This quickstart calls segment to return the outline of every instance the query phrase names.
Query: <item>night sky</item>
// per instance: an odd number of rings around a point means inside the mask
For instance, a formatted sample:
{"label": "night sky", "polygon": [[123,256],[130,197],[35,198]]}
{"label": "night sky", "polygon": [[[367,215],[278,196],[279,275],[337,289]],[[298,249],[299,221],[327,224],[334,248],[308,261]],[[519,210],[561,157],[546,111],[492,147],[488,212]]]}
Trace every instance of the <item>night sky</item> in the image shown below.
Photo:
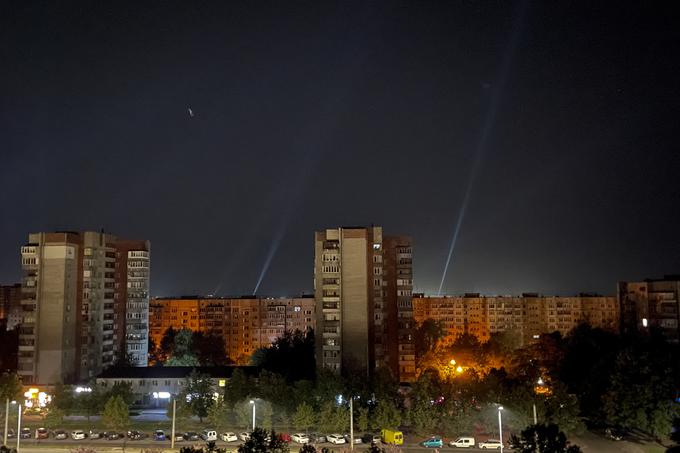
{"label": "night sky", "polygon": [[270,255],[272,259],[258,292],[267,295],[294,295],[313,290],[313,231],[340,225],[382,225],[386,232],[413,236],[415,290],[436,294],[465,197],[469,193],[443,291],[505,294],[529,291],[564,295],[588,291],[614,295],[616,282],[680,272],[680,17],[672,2],[510,2],[504,1],[314,2],[268,2],[82,2],[1,2],[0,13],[0,283],[20,281],[20,248],[30,232],[53,230],[100,230],[152,242],[152,295],[251,294]]}

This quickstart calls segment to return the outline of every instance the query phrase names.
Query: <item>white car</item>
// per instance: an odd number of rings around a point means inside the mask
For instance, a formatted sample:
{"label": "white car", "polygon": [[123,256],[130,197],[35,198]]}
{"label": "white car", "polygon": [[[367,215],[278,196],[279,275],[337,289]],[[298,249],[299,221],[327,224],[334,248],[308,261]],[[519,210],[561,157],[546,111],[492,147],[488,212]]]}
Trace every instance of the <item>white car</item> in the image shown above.
{"label": "white car", "polygon": [[235,433],[231,432],[226,432],[221,434],[221,440],[225,442],[234,442],[238,440],[238,438]]}
{"label": "white car", "polygon": [[346,442],[344,436],[340,434],[331,434],[326,437],[327,441],[327,442],[338,445],[341,444],[345,444]]}
{"label": "white car", "polygon": [[309,438],[306,434],[302,433],[296,433],[291,436],[292,441],[301,444],[305,444],[309,443]]}
{"label": "white car", "polygon": [[71,432],[71,437],[74,440],[82,440],[86,438],[87,437],[85,432],[81,430],[76,430]]}
{"label": "white car", "polygon": [[501,441],[494,439],[489,439],[487,440],[478,444],[478,448],[483,449],[501,449],[502,445]]}
{"label": "white car", "polygon": [[243,440],[244,442],[248,440],[249,440],[250,436],[251,435],[247,432],[242,432],[238,435],[242,442]]}

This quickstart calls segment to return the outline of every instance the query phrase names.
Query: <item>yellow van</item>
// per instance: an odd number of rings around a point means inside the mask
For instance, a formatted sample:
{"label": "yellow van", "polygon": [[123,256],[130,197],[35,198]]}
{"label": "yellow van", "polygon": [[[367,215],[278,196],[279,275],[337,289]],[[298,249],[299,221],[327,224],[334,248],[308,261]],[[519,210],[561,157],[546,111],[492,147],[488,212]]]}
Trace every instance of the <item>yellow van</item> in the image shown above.
{"label": "yellow van", "polygon": [[382,442],[386,444],[399,445],[403,445],[403,433],[400,431],[396,431],[385,429],[381,429],[381,438]]}

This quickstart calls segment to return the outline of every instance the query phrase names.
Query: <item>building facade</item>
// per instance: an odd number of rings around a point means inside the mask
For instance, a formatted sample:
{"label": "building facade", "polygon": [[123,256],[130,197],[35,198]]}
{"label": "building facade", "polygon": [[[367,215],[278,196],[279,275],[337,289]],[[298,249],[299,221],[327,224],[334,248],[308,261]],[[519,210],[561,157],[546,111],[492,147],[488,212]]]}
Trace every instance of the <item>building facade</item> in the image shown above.
{"label": "building facade", "polygon": [[312,296],[292,298],[261,298],[253,297],[231,298],[203,298],[193,297],[171,298],[156,298],[151,301],[149,309],[150,336],[156,345],[160,344],[164,334],[168,328],[178,329],[185,328],[198,332],[217,335],[224,339],[226,352],[229,358],[235,362],[244,365],[248,363],[252,353],[260,348],[269,346],[287,331],[292,332],[298,330],[304,333],[308,328],[315,329],[315,304]]}
{"label": "building facade", "polygon": [[412,282],[412,249],[410,237],[383,237],[382,227],[371,226],[328,229],[315,233],[315,253],[314,276],[317,324],[317,365],[339,372],[344,368],[365,369],[369,373],[379,367],[388,367],[397,378],[403,381],[409,381],[415,379],[415,362],[411,300]]}
{"label": "building facade", "polygon": [[468,294],[461,296],[426,297],[420,294],[413,298],[414,316],[417,323],[421,323],[427,319],[441,321],[446,332],[442,342],[446,345],[452,344],[458,336],[466,333],[476,336],[481,343],[487,341],[493,333],[510,331],[517,332],[521,345],[528,344],[543,334],[557,331],[564,335],[583,321],[592,326],[618,332],[619,324],[619,305],[615,297],[588,295],[582,295],[570,297],[549,296],[527,293],[520,296],[481,296],[477,294]]}
{"label": "building facade", "polygon": [[617,295],[621,310],[622,331],[643,330],[654,327],[660,329],[668,340],[676,342],[680,341],[680,275],[668,275],[661,279],[650,279],[640,282],[619,282]]}
{"label": "building facade", "polygon": [[[145,300],[148,307],[148,241],[138,241],[135,247],[129,247],[131,241],[121,241],[109,234],[93,232],[30,233],[28,243],[21,248],[22,262],[22,315],[19,339],[19,373],[25,383],[48,384],[86,380],[97,375],[127,354],[129,346],[126,342],[128,296],[134,296],[133,301]],[[128,253],[146,252],[145,294],[128,292]],[[130,357],[135,365],[145,366],[147,355],[145,349]]]}
{"label": "building facade", "polygon": [[17,283],[12,285],[0,285],[0,319],[6,327],[6,330],[12,330],[17,327],[21,319],[21,283]]}

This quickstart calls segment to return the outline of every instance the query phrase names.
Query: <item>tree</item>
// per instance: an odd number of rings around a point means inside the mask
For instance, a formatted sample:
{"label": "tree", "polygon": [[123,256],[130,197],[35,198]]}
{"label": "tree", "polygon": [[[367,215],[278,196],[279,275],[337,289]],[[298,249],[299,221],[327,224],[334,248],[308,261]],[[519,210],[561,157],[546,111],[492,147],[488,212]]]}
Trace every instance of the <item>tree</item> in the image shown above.
{"label": "tree", "polygon": [[227,356],[224,341],[222,337],[211,333],[205,334],[202,332],[194,332],[192,338],[192,348],[193,354],[197,359],[201,366],[221,366],[226,365],[231,361]]}
{"label": "tree", "polygon": [[347,408],[343,406],[337,406],[331,402],[327,402],[322,406],[318,416],[318,420],[317,425],[320,430],[324,432],[345,432],[349,427],[349,414]]}
{"label": "tree", "polygon": [[287,331],[269,347],[260,349],[251,356],[251,363],[263,369],[283,376],[287,382],[294,382],[300,380],[314,380],[316,372],[314,332],[311,328],[304,332],[297,330],[293,332]]}
{"label": "tree", "polygon": [[174,355],[174,348],[175,338],[177,331],[170,326],[164,333],[157,351],[158,360],[162,363],[166,361],[172,356]]}
{"label": "tree", "polygon": [[229,407],[233,407],[238,402],[248,397],[251,386],[248,378],[243,370],[238,368],[233,371],[231,378],[226,382],[224,397],[225,401]]}
{"label": "tree", "polygon": [[123,430],[129,426],[129,412],[128,407],[122,397],[117,395],[109,398],[104,407],[104,410],[102,416],[102,420],[105,427],[112,430],[119,431]]}
{"label": "tree", "polygon": [[[114,384],[111,388],[106,394],[106,399],[107,399],[113,396],[120,396],[125,402],[129,406],[134,403],[135,397],[132,389],[132,385],[128,382],[123,381]],[[94,390],[96,385],[90,387]]]}
{"label": "tree", "polygon": [[416,432],[420,434],[426,434],[432,432],[437,425],[439,419],[436,407],[428,401],[419,401],[409,410],[408,414],[409,420],[411,425]]}
{"label": "tree", "polygon": [[373,429],[377,430],[385,428],[390,429],[396,429],[400,426],[402,421],[401,412],[393,402],[388,400],[379,400],[374,411],[373,420]]}
{"label": "tree", "polygon": [[97,385],[90,386],[92,392],[82,392],[75,398],[75,406],[81,413],[85,414],[88,420],[89,421],[92,416],[100,414],[102,411],[105,403],[109,398],[110,396],[103,392],[101,387]]}
{"label": "tree", "polygon": [[261,401],[261,402],[256,410],[257,414],[260,419],[260,424],[264,429],[268,430],[272,430],[272,423],[273,409],[272,404],[268,401]]}
{"label": "tree", "polygon": [[206,442],[205,448],[198,448],[194,446],[189,446],[180,448],[180,453],[226,453],[226,448],[221,448],[217,447],[215,441]]}
{"label": "tree", "polygon": [[62,425],[65,414],[64,411],[57,407],[49,408],[47,412],[43,417],[43,423],[45,427],[49,429],[53,429],[58,427]]}
{"label": "tree", "polygon": [[289,449],[288,444],[282,440],[281,436],[276,434],[274,431],[268,432],[268,431],[258,427],[251,434],[248,440],[238,447],[238,453],[288,453]]}
{"label": "tree", "polygon": [[249,400],[243,400],[235,405],[234,409],[236,421],[237,426],[244,428],[248,428],[252,422],[252,406],[249,402]]}
{"label": "tree", "polygon": [[[175,418],[178,423],[184,423],[190,420],[192,416],[192,412],[190,407],[185,398],[178,398],[175,402]],[[171,400],[166,407],[166,414],[167,418],[172,419],[173,413],[173,405]]]}
{"label": "tree", "polygon": [[229,422],[229,416],[231,411],[225,402],[223,397],[221,397],[208,409],[208,420],[211,426],[215,428],[218,432],[223,431],[228,428]]}
{"label": "tree", "polygon": [[162,347],[167,348],[167,342],[171,338],[173,340],[170,357],[166,359],[165,364],[167,366],[200,366],[199,361],[193,352],[192,345],[193,332],[190,329],[184,328],[178,331],[168,330],[164,336],[162,342]]}
{"label": "tree", "polygon": [[60,384],[56,384],[52,394],[52,398],[50,404],[51,407],[58,408],[66,414],[72,413],[74,409],[76,409],[78,405],[78,399],[74,397],[74,390],[72,386],[59,383]]}
{"label": "tree", "polygon": [[674,377],[676,364],[670,362],[678,357],[664,341],[651,339],[647,344],[641,343],[629,347],[620,352],[616,359],[616,363],[611,375],[611,384],[602,399],[607,420],[611,424],[627,429],[638,429],[650,433],[658,439],[670,432],[674,418],[680,415],[678,409],[673,402],[676,389]]}
{"label": "tree", "polygon": [[21,381],[17,374],[11,373],[3,373],[0,377],[0,401],[4,402],[7,400],[18,400],[21,393]]}
{"label": "tree", "polygon": [[315,419],[315,412],[314,407],[304,402],[298,405],[293,416],[293,425],[296,429],[301,430],[306,432],[314,425]]}
{"label": "tree", "polygon": [[311,444],[307,443],[308,444],[303,444],[299,450],[299,453],[317,453],[317,451],[315,447]]}
{"label": "tree", "polygon": [[369,409],[366,407],[359,407],[357,413],[357,418],[356,423],[357,427],[360,431],[364,432],[368,431],[370,421],[369,414]]}
{"label": "tree", "polygon": [[213,395],[213,390],[210,376],[198,372],[194,369],[187,379],[186,379],[179,399],[186,400],[192,414],[198,417],[201,422],[208,414],[210,408],[214,402]]}
{"label": "tree", "polygon": [[446,334],[446,330],[442,321],[439,321],[431,319],[426,319],[416,327],[415,336],[415,344],[416,354],[419,358],[423,356],[428,352],[435,351],[440,341]]}
{"label": "tree", "polygon": [[581,449],[575,445],[569,445],[565,434],[559,430],[559,426],[552,424],[545,425],[539,424],[537,425],[532,425],[522,430],[520,438],[512,434],[510,444],[513,451],[524,453],[581,453]]}

